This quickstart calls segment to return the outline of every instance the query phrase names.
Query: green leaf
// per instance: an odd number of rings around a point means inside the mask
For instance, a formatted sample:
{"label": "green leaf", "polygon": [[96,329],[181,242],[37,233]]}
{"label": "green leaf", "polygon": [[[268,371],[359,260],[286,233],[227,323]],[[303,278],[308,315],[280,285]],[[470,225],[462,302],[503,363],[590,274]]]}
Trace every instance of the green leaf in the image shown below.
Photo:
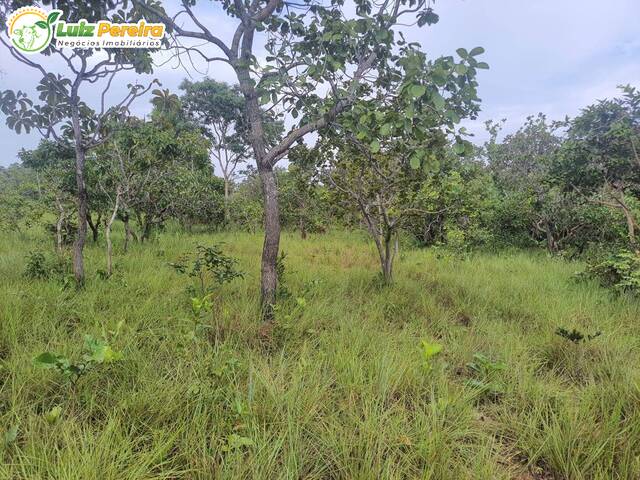
{"label": "green leaf", "polygon": [[47,23],[49,24],[53,24],[59,17],[61,13],[60,11],[54,11],[50,13],[47,18]]}
{"label": "green leaf", "polygon": [[37,26],[41,28],[46,29],[48,28],[48,24],[44,21],[38,21],[34,24]]}
{"label": "green leaf", "polygon": [[464,142],[456,142],[453,146],[454,152],[459,155],[461,155],[465,153],[465,146]]}
{"label": "green leaf", "polygon": [[5,444],[9,444],[13,443],[17,439],[18,431],[18,425],[14,425],[11,427],[5,432],[4,437]]}
{"label": "green leaf", "polygon": [[462,58],[467,58],[469,55],[466,49],[464,48],[458,48],[456,51],[457,54]]}
{"label": "green leaf", "polygon": [[52,408],[49,412],[46,412],[44,416],[46,421],[50,424],[53,424],[57,422],[61,415],[62,411],[62,407],[61,406],[57,406]]}
{"label": "green leaf", "polygon": [[431,343],[425,340],[422,340],[423,353],[426,358],[432,357],[436,355],[442,351],[443,347],[441,344],[435,343]]}
{"label": "green leaf", "polygon": [[476,68],[481,69],[489,69],[489,64],[485,62],[478,62],[476,66]]}
{"label": "green leaf", "polygon": [[467,73],[468,69],[464,64],[457,64],[455,67],[454,71],[460,75],[463,75]]}
{"label": "green leaf", "polygon": [[423,96],[426,92],[426,87],[423,85],[417,84],[413,84],[415,85],[411,85],[410,90],[409,88],[410,94],[413,98],[417,98]]}
{"label": "green leaf", "polygon": [[433,91],[431,97],[432,95],[432,101],[435,107],[439,110],[443,110],[445,107],[445,100],[442,96],[438,91]]}
{"label": "green leaf", "polygon": [[391,123],[387,123],[383,125],[382,126],[380,130],[381,135],[387,136],[388,135],[392,132],[393,126]]}
{"label": "green leaf", "polygon": [[56,355],[49,352],[44,352],[34,358],[34,362],[38,364],[42,364],[44,366],[56,365],[58,358]]}
{"label": "green leaf", "polygon": [[379,152],[381,147],[380,144],[381,143],[377,140],[373,140],[370,144],[370,148],[372,153],[374,153],[374,154]]}
{"label": "green leaf", "polygon": [[485,51],[486,50],[482,47],[478,46],[478,47],[473,48],[469,54],[471,56],[476,56],[484,53]]}

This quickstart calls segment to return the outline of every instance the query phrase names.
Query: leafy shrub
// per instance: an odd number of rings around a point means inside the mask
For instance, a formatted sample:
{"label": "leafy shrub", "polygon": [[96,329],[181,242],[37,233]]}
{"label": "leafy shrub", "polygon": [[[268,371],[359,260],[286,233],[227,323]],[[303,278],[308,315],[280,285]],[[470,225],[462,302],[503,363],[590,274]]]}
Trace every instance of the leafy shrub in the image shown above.
{"label": "leafy shrub", "polygon": [[41,252],[29,252],[26,257],[27,261],[24,274],[27,278],[34,279],[46,279],[50,277],[51,269],[44,254]]}
{"label": "leafy shrub", "polygon": [[[237,261],[235,258],[228,256],[223,253],[220,245],[214,245],[210,247],[197,245],[195,254],[191,259],[184,257],[173,263],[169,263],[175,270],[192,278],[197,279],[200,293],[203,296],[215,286],[230,282],[236,278],[243,278],[244,274],[236,269]],[[214,285],[207,285],[210,280],[214,281]]]}
{"label": "leafy shrub", "polygon": [[582,275],[591,278],[596,278],[603,287],[611,288],[618,293],[630,293],[636,295],[640,294],[640,256],[636,253],[626,250],[621,250],[610,254],[603,259],[593,261],[589,263],[587,269]]}

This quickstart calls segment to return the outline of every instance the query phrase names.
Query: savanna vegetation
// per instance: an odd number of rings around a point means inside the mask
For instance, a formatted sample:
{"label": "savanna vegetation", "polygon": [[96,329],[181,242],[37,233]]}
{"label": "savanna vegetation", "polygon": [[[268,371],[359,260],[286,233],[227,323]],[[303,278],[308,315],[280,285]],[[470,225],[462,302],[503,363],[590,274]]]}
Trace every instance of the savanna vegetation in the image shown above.
{"label": "savanna vegetation", "polygon": [[[516,131],[503,133],[504,120],[486,122],[487,142],[477,142],[460,123],[477,118],[479,72],[488,68],[482,47],[460,48],[449,56],[429,58],[418,43],[405,41],[401,28],[409,21],[426,28],[439,20],[430,2],[415,0],[289,3],[277,0],[220,2],[234,33],[225,40],[197,19],[195,2],[183,1],[180,22],[170,3],[136,0],[130,2],[44,2],[65,12],[69,19],[159,20],[171,31],[164,47],[188,65],[195,54],[207,63],[224,62],[238,78],[234,85],[194,74],[172,92],[156,80],[128,86],[124,97],[112,99],[111,88],[125,71],[152,74],[158,52],[145,50],[64,52],[51,46],[44,53],[58,58],[61,68],[52,73],[3,41],[7,51],[37,75],[25,91],[0,89],[0,111],[12,131],[37,132],[43,138],[35,149],[21,149],[18,162],[0,171],[0,477],[10,479],[207,479],[211,478],[400,479],[635,479],[640,477],[640,398],[639,337],[640,92],[628,84],[613,99],[595,100],[574,117],[557,120],[534,114]],[[150,102],[148,116],[131,113],[133,103]],[[0,2],[3,16],[23,2]],[[88,100],[99,84],[100,105]]]}

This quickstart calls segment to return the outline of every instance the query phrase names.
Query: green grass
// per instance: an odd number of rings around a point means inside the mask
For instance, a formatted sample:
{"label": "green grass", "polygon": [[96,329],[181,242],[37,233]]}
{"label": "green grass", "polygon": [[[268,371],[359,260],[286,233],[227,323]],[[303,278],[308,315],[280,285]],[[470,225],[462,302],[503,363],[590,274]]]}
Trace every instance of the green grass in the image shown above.
{"label": "green grass", "polygon": [[[104,266],[102,244],[87,247],[88,282],[83,292],[65,288],[60,280],[27,280],[23,275],[27,251],[51,251],[51,240],[6,233],[0,240],[0,429],[19,428],[16,439],[1,446],[1,479],[357,479],[640,479],[639,302],[610,295],[595,285],[571,280],[579,265],[530,253],[478,254],[464,260],[421,250],[406,250],[397,266],[395,285],[384,289],[377,280],[378,263],[372,246],[360,234],[334,233],[301,241],[294,235],[284,235],[282,248],[286,251],[286,283],[294,298],[304,294],[306,306],[296,314],[293,299],[285,303],[267,342],[256,318],[261,236],[231,233],[211,235],[166,232],[154,243],[134,246],[125,256],[118,248],[122,239],[116,238],[116,275],[103,281],[95,273]],[[196,245],[224,241],[226,252],[238,258],[246,277],[224,286],[216,298],[216,317],[206,319],[213,326],[193,338],[187,278],[166,265]],[[48,350],[76,358],[82,353],[83,335],[106,336],[123,319],[125,324],[111,345],[125,355],[122,361],[94,368],[74,385],[54,371],[34,367],[33,357]],[[480,380],[467,365],[477,352],[507,366]],[[558,326],[603,335],[577,346],[553,333]],[[443,351],[424,368],[420,340],[443,344]],[[63,408],[60,420],[51,424],[44,417],[55,405]],[[473,379],[488,382],[488,393],[469,384]],[[239,437],[252,444],[234,448]]]}

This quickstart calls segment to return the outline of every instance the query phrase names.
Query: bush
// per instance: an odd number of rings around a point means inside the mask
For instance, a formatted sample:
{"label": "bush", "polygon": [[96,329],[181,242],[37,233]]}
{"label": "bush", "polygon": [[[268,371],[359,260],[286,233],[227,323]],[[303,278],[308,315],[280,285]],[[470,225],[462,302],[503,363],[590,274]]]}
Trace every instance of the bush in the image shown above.
{"label": "bush", "polygon": [[609,254],[599,260],[589,262],[586,270],[583,275],[588,277],[597,279],[602,286],[612,289],[620,293],[630,293],[636,295],[640,294],[640,257],[637,253],[626,250],[622,250]]}

